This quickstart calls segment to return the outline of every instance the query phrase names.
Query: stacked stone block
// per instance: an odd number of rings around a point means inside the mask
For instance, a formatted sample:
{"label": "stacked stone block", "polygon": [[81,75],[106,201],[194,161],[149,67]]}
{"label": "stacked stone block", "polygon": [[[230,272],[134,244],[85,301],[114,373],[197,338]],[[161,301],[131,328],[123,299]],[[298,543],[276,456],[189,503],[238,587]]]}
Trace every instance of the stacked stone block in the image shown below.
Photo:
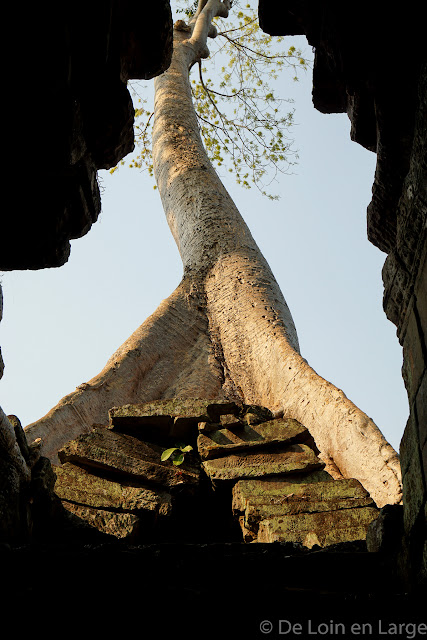
{"label": "stacked stone block", "polygon": [[[68,443],[58,454],[63,466],[54,468],[57,476],[55,491],[67,511],[94,529],[123,540],[137,542],[158,539],[159,532],[167,529],[171,519],[179,511],[183,496],[193,505],[191,519],[199,518],[196,504],[209,500],[208,493],[220,493],[231,516],[241,529],[240,539],[245,542],[292,542],[311,548],[316,545],[322,547],[344,542],[365,540],[369,524],[378,517],[378,510],[370,496],[356,479],[334,480],[325,470],[311,435],[305,427],[293,419],[275,416],[264,407],[234,403],[214,403],[205,399],[187,400],[177,399],[111,408],[109,425],[93,427],[92,432]],[[162,460],[162,452],[181,443],[194,447],[179,466],[172,460]],[[199,502],[190,502],[197,493]]]}
{"label": "stacked stone block", "polygon": [[198,448],[204,470],[215,485],[228,482],[231,486],[233,513],[240,523],[243,539],[247,542],[296,542],[310,548],[316,545],[322,547],[344,542],[365,540],[369,524],[378,517],[378,509],[370,496],[356,479],[334,480],[324,469],[324,464],[318,456],[316,446],[307,429],[296,420],[266,414],[266,408],[244,406],[219,424],[199,424]]}
{"label": "stacked stone block", "polygon": [[306,475],[289,476],[288,480],[277,476],[263,480],[241,480],[233,487],[233,511],[240,516],[246,541],[270,542],[281,541],[296,542],[310,548],[316,545],[322,547],[343,542],[365,540],[368,526],[379,514],[373,501],[357,480],[333,480],[324,470]]}
{"label": "stacked stone block", "polygon": [[175,439],[175,435],[186,425],[197,429],[198,418],[207,416],[191,416],[197,408],[192,405],[190,412],[186,404],[175,405],[175,415],[170,415],[171,403],[162,402],[111,409],[109,425],[95,427],[91,432],[71,441],[60,450],[58,455],[63,466],[55,466],[56,477],[55,492],[67,510],[91,527],[114,537],[131,542],[153,540],[171,515],[178,497],[183,491],[189,493],[198,485],[200,468],[197,460],[190,456],[178,467],[170,460],[161,461],[161,456],[166,445]]}

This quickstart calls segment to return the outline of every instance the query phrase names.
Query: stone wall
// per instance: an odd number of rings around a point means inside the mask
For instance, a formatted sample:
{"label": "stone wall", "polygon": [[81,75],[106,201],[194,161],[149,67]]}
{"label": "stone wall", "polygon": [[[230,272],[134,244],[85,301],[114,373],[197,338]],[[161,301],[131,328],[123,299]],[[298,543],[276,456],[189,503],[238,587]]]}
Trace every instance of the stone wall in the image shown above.
{"label": "stone wall", "polygon": [[[169,0],[159,0],[150,4],[129,0],[93,0],[89,3],[77,0],[71,3],[8,4],[3,15],[7,60],[4,82],[4,127],[3,150],[8,163],[8,169],[0,227],[0,270],[37,269],[62,266],[69,257],[71,239],[79,238],[88,232],[100,213],[101,203],[96,170],[111,167],[134,148],[134,110],[126,82],[130,79],[150,79],[162,72],[170,63],[172,51],[172,19]],[[51,480],[46,462],[35,449],[29,451],[18,419],[4,414],[0,407],[0,541],[25,540],[30,534],[36,512],[42,517],[46,507],[44,500]],[[0,285],[0,321],[2,316],[3,300]],[[0,351],[0,378],[3,373],[3,362]]]}
{"label": "stone wall", "polygon": [[410,414],[400,446],[403,483],[404,517],[404,545],[401,559],[403,572],[409,572],[409,581],[427,581],[427,404],[427,191],[426,187],[427,165],[426,145],[427,133],[427,70],[425,66],[420,80],[419,107],[415,123],[413,143],[408,174],[405,178],[397,209],[396,243],[388,255],[383,269],[384,291],[384,308],[388,317],[397,327],[397,333],[404,354],[403,375],[410,405]]}
{"label": "stone wall", "polygon": [[101,206],[96,170],[112,167],[134,148],[134,110],[126,82],[130,79],[150,79],[169,66],[172,52],[172,19],[169,0],[143,3],[132,0],[77,0],[71,3],[16,4],[10,2],[5,10],[4,23],[8,29],[7,63],[8,79],[4,103],[6,107],[4,150],[9,170],[4,198],[7,205],[2,213],[1,232],[0,270],[35,269],[60,266],[68,260],[71,240],[85,235],[97,219]]}
{"label": "stone wall", "polygon": [[362,2],[351,8],[338,2],[299,0],[278,3],[274,0],[259,0],[260,28],[273,35],[305,35],[315,51],[313,75],[313,105],[323,113],[346,112],[351,119],[351,139],[377,154],[377,163],[370,204],[367,211],[367,232],[369,240],[387,255],[383,270],[384,294],[383,304],[386,315],[396,325],[398,339],[403,348],[403,376],[408,394],[410,413],[400,448],[404,492],[403,509],[404,533],[400,551],[400,563],[403,576],[410,585],[420,585],[427,580],[426,507],[427,463],[427,265],[426,122],[426,88],[427,68],[420,8],[413,6],[403,11],[400,6]]}

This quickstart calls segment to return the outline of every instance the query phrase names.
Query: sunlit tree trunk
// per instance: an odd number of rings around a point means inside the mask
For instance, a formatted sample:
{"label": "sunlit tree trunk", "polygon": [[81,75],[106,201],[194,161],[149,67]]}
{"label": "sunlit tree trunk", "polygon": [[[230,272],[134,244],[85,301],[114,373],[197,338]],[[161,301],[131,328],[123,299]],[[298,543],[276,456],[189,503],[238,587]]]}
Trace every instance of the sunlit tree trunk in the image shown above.
{"label": "sunlit tree trunk", "polygon": [[26,428],[28,438],[43,437],[43,453],[55,459],[56,452],[65,442],[90,429],[94,423],[106,424],[111,406],[176,396],[232,399],[263,405],[297,419],[309,429],[332,473],[359,479],[380,506],[401,501],[400,469],[397,454],[371,419],[353,404],[344,393],[318,375],[300,354],[295,326],[278,284],[243,219],[208,159],[199,134],[198,124],[191,97],[189,70],[199,60],[207,55],[206,43],[214,15],[227,15],[229,3],[216,0],[201,3],[200,12],[189,28],[182,24],[175,29],[174,54],[170,68],[155,80],[155,120],[153,136],[153,159],[156,178],[165,214],[182,259],[185,274],[177,289],[110,359],[100,374],[65,398],[43,418]]}

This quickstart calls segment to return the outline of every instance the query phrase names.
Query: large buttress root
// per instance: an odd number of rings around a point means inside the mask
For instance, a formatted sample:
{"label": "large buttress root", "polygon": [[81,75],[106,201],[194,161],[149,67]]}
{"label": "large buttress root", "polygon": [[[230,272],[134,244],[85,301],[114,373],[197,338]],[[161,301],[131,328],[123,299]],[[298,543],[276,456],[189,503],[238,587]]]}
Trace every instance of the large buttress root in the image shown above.
{"label": "large buttress root", "polygon": [[317,374],[290,343],[288,334],[279,314],[283,301],[266,276],[265,265],[259,270],[242,253],[224,256],[206,276],[205,281],[185,278],[174,292],[112,356],[100,374],[65,397],[44,417],[26,428],[29,440],[42,437],[42,453],[58,463],[56,453],[66,442],[91,429],[93,424],[107,424],[110,407],[174,397],[205,397],[219,400],[230,399],[266,406],[298,420],[307,427],[313,436],[324,460],[333,463],[343,476],[357,478],[370,493],[378,505],[401,502],[400,466],[397,454],[372,420],[349,400],[343,392]]}
{"label": "large buttress root", "polygon": [[202,389],[202,395],[209,398],[222,399],[221,381],[223,376],[215,358],[208,336],[206,316],[201,306],[198,292],[185,278],[178,287],[111,357],[102,371],[88,382],[81,385],[73,392],[67,395],[41,419],[27,426],[25,430],[29,441],[42,438],[42,454],[57,463],[57,452],[65,443],[90,430],[94,424],[106,425],[108,421],[108,410],[114,406],[175,397],[198,397]]}
{"label": "large buttress root", "polygon": [[401,473],[398,455],[374,422],[339,389],[316,373],[301,355],[292,340],[293,336],[287,321],[288,308],[266,262],[261,258],[256,266],[243,251],[223,256],[212,269],[206,280],[207,311],[213,339],[220,341],[226,368],[245,403],[259,404],[277,410],[283,410],[285,416],[295,418],[307,427],[314,438],[324,460],[338,469],[345,478],[357,478],[370,493],[379,506],[389,503],[400,503],[402,495]]}

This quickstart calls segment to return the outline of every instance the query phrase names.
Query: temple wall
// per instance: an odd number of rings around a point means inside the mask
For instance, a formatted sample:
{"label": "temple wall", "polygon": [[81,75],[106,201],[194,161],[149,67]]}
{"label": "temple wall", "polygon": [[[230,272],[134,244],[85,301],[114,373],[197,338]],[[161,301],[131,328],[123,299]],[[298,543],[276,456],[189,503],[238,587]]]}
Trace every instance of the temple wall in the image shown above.
{"label": "temple wall", "polygon": [[[399,447],[403,478],[403,537],[400,548],[396,550],[403,579],[411,586],[425,584],[427,577],[427,520],[426,503],[427,473],[427,214],[426,102],[427,67],[420,7],[413,6],[404,12],[399,5],[389,6],[385,12],[383,3],[362,2],[351,8],[338,2],[294,0],[279,4],[274,0],[259,0],[260,24],[263,30],[273,35],[305,35],[315,51],[313,75],[313,105],[322,113],[347,112],[351,122],[351,136],[354,141],[377,154],[377,164],[372,190],[372,200],[367,209],[367,235],[369,240],[387,255],[383,269],[384,296],[383,304],[386,315],[397,327],[397,337],[403,349],[403,375],[411,412]],[[405,53],[410,51],[410,63]]]}

